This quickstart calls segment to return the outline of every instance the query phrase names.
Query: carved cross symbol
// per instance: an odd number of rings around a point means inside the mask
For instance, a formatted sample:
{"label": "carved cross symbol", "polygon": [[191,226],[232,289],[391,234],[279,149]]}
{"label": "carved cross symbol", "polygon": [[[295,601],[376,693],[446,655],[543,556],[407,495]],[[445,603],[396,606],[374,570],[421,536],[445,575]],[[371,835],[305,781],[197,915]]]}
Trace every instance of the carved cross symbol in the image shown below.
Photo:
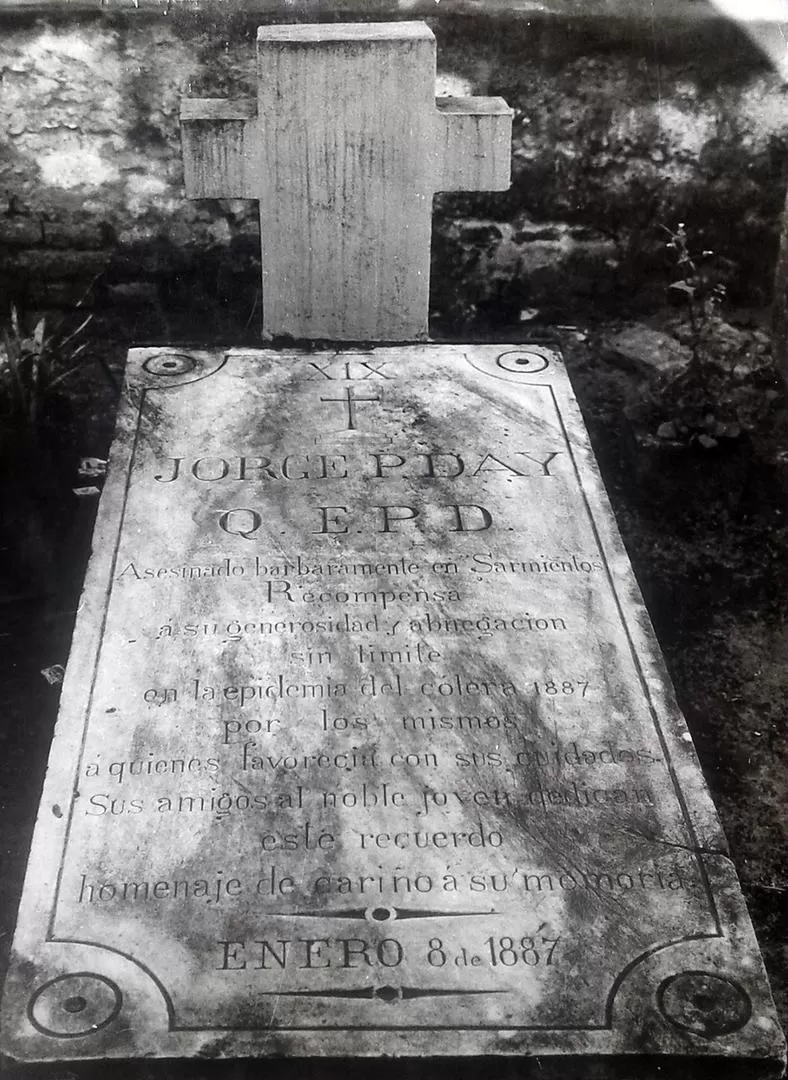
{"label": "carved cross symbol", "polygon": [[340,397],[321,397],[320,401],[329,402],[340,402],[346,405],[347,409],[347,430],[357,430],[355,420],[356,422],[355,404],[363,402],[377,402],[381,400],[379,396],[369,397],[353,397],[353,387],[346,387],[344,394]]}
{"label": "carved cross symbol", "polygon": [[432,197],[436,191],[505,190],[509,185],[511,111],[500,98],[434,98],[435,39],[423,23],[382,23],[260,27],[258,32],[257,101],[183,100],[181,114],[186,193],[189,198],[253,198],[259,200],[262,238],[263,335],[354,340],[422,339],[427,335]]}

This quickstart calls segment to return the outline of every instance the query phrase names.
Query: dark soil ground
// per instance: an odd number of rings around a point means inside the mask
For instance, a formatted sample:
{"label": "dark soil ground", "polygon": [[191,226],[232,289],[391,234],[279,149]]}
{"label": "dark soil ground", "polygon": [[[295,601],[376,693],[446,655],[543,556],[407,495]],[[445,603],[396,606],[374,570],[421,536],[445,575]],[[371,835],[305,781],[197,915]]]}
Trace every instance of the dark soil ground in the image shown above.
{"label": "dark soil ground", "polygon": [[[611,330],[610,322],[557,330],[538,326],[495,329],[495,338],[555,340],[562,346],[615,512],[732,849],[785,1027],[788,1016],[785,943],[788,837],[785,815],[788,678],[788,517],[787,413],[780,398],[754,429],[710,448],[656,444],[640,406],[654,389],[647,378],[611,360],[603,344]],[[0,688],[2,719],[0,749],[0,962],[10,946],[22,877],[56,712],[59,687],[48,682],[41,670],[65,663],[88,551],[96,496],[73,496],[72,488],[89,483],[76,476],[79,456],[107,457],[118,390],[98,365],[88,363],[72,385],[66,411],[52,419],[52,449],[6,476],[0,525],[0,644],[5,673]],[[119,382],[127,343],[141,336],[139,325],[95,319],[91,349],[100,349]],[[207,325],[169,326],[170,340],[216,335]],[[82,1076],[80,1071],[60,1069],[59,1078]]]}
{"label": "dark soil ground", "polygon": [[785,416],[777,409],[760,430],[725,447],[706,450],[697,445],[678,452],[646,446],[625,416],[644,384],[600,360],[595,344],[604,335],[597,330],[583,343],[565,342],[565,351],[575,387],[613,507],[729,843],[767,965],[784,1028],[788,1019],[786,934],[788,862],[786,707],[788,690],[788,465],[779,448],[787,446]]}

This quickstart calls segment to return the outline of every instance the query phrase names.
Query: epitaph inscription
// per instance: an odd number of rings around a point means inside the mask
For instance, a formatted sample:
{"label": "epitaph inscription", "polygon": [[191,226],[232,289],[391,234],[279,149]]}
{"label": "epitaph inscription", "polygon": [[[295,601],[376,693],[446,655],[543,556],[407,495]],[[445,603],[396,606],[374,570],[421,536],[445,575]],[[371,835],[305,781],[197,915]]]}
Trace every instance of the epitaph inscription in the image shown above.
{"label": "epitaph inscription", "polygon": [[134,351],[36,833],[5,1000],[6,1050],[30,1058],[213,1054],[653,1053],[778,1059],[781,1042],[759,956],[731,864],[611,516],[559,355],[543,347],[421,347],[326,353]]}

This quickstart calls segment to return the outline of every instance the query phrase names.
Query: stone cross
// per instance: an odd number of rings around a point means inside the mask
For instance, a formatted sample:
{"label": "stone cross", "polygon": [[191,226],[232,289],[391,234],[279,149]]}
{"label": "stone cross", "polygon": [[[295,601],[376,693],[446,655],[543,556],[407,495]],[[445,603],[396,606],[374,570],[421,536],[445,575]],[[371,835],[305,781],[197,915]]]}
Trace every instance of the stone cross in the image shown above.
{"label": "stone cross", "polygon": [[253,198],[259,200],[262,238],[263,336],[355,340],[417,340],[427,336],[432,198],[436,191],[504,190],[509,186],[511,111],[501,98],[435,98],[435,37],[425,24],[407,22],[260,27],[257,42],[257,100],[184,99],[181,110],[185,186],[189,198]]}

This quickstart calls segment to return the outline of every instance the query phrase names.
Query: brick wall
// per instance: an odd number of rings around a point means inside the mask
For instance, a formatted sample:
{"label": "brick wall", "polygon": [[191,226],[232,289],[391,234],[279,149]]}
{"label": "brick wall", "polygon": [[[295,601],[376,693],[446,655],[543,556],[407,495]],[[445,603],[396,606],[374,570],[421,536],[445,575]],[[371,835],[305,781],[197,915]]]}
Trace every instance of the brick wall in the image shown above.
{"label": "brick wall", "polygon": [[[434,19],[443,90],[503,95],[515,109],[512,190],[501,196],[439,196],[436,202],[433,312],[456,325],[479,311],[507,312],[553,304],[559,312],[655,303],[665,291],[665,228],[685,220],[698,247],[712,249],[736,303],[768,303],[788,156],[788,92],[749,39],[721,21],[644,23],[564,17]],[[258,227],[255,205],[241,201],[188,201],[183,197],[177,109],[182,95],[242,96],[253,91],[255,17],[179,13],[166,17],[139,13],[3,19],[0,37],[0,284],[2,308],[68,307],[88,290],[103,310],[138,313],[137,336],[184,335],[203,317],[219,335],[252,318],[258,287]]]}

